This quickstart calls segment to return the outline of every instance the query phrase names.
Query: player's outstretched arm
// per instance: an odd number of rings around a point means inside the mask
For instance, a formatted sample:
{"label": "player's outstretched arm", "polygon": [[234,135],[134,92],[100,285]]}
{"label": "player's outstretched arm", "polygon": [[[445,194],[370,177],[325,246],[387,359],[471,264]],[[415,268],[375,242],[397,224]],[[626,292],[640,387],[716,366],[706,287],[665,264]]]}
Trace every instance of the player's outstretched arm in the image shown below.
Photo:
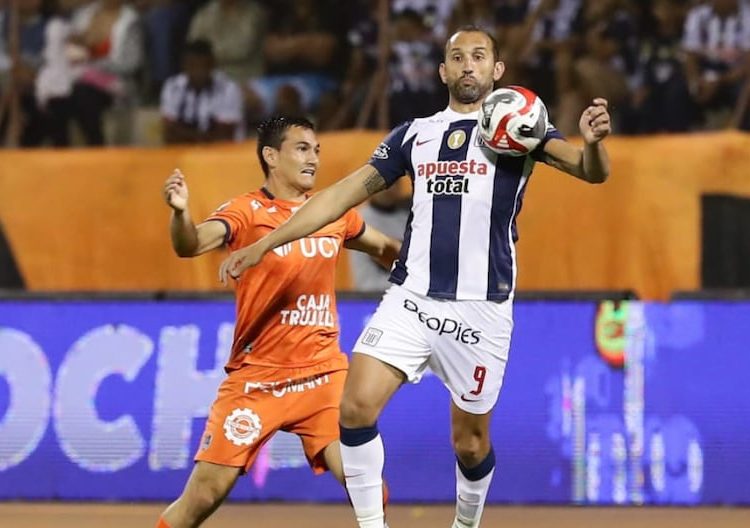
{"label": "player's outstretched arm", "polygon": [[398,240],[391,237],[370,226],[366,226],[364,231],[359,237],[345,241],[345,248],[361,251],[367,253],[377,262],[386,269],[390,269],[394,261],[398,258],[402,243]]}
{"label": "player's outstretched arm", "polygon": [[221,222],[209,221],[196,226],[191,218],[188,207],[188,189],[184,176],[179,169],[176,169],[165,182],[163,190],[165,200],[172,210],[170,225],[170,233],[172,246],[176,254],[181,257],[193,257],[221,246],[226,235],[226,226]]}
{"label": "player's outstretched arm", "polygon": [[584,147],[579,149],[562,140],[552,139],[545,144],[544,149],[546,163],[590,183],[603,183],[609,177],[609,162],[606,150],[602,142],[602,140],[611,133],[611,122],[608,110],[608,102],[602,98],[596,98],[589,107],[584,110],[579,121],[579,128],[584,141]]}
{"label": "player's outstretched arm", "polygon": [[311,197],[289,220],[255,243],[233,252],[220,266],[219,280],[226,285],[229,277],[236,278],[246,269],[256,265],[267,252],[281,245],[306,236],[341,217],[346,211],[362,202],[371,195],[386,188],[386,182],[376,169],[368,164],[362,167],[345,178]]}

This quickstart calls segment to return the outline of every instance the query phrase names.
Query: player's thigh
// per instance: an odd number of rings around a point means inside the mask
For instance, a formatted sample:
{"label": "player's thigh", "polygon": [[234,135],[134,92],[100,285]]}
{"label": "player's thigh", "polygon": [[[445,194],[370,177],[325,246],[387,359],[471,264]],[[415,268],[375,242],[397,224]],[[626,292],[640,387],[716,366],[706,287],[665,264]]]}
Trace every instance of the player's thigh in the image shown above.
{"label": "player's thigh", "polygon": [[320,374],[301,380],[290,382],[290,387],[295,387],[280,398],[286,410],[285,422],[281,429],[299,436],[308,462],[315,473],[320,473],[329,469],[328,459],[324,450],[339,440],[339,404],[346,376],[346,370]]}
{"label": "player's thigh", "polygon": [[286,411],[271,390],[263,390],[258,388],[261,384],[255,380],[251,369],[246,368],[233,372],[222,382],[216,399],[212,405],[196,455],[195,460],[225,466],[240,468],[241,472],[246,472],[253,464],[263,446],[280,428],[284,421]]}
{"label": "player's thigh", "polygon": [[433,354],[430,361],[430,367],[443,381],[451,393],[453,403],[460,409],[470,414],[481,415],[488,413],[495,405],[502,385],[508,358],[513,323],[511,302],[497,303],[486,301],[463,301],[436,304],[431,307],[437,314],[433,316],[440,321],[440,329],[433,334]]}
{"label": "player's thigh", "polygon": [[404,382],[406,378],[405,374],[399,369],[388,364],[377,358],[361,353],[354,353],[351,361],[341,402],[341,424],[347,427],[360,427],[372,425],[392,396]]}
{"label": "player's thigh", "polygon": [[[359,382],[367,382],[369,368],[375,369],[377,376],[387,379],[394,370],[400,371],[408,382],[416,383],[420,380],[427,366],[431,351],[428,335],[420,316],[414,309],[424,299],[396,284],[386,291],[377,309],[353,347],[353,360],[350,369],[350,381],[345,389],[345,398],[353,391],[358,391]],[[383,368],[369,359],[357,357],[358,355],[367,356],[393,368],[389,369]]]}

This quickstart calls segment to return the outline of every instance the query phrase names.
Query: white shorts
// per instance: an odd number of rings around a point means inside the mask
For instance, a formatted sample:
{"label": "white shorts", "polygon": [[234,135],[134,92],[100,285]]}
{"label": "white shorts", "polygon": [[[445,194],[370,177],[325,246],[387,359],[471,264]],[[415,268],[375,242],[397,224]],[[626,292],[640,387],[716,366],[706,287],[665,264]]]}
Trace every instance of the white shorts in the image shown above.
{"label": "white shorts", "polygon": [[484,414],[490,411],[496,403],[502,383],[508,356],[513,323],[512,314],[512,301],[499,302],[487,301],[456,301],[435,299],[416,294],[398,285],[394,285],[385,294],[375,313],[355,344],[353,352],[369,355],[402,371],[410,382],[417,384],[428,367],[442,380],[451,393],[453,402],[461,409],[471,414]]}

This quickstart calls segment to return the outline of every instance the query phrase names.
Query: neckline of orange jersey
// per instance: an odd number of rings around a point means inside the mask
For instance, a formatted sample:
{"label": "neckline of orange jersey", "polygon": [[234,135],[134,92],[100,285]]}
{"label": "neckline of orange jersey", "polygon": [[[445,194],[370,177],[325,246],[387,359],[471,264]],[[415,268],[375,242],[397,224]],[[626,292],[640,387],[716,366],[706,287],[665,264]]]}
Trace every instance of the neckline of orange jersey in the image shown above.
{"label": "neckline of orange jersey", "polygon": [[301,207],[301,206],[306,200],[310,198],[310,194],[306,193],[304,195],[306,199],[301,202],[296,202],[282,199],[278,198],[272,193],[264,186],[259,189],[259,190],[266,198],[270,200],[275,204],[289,209]]}

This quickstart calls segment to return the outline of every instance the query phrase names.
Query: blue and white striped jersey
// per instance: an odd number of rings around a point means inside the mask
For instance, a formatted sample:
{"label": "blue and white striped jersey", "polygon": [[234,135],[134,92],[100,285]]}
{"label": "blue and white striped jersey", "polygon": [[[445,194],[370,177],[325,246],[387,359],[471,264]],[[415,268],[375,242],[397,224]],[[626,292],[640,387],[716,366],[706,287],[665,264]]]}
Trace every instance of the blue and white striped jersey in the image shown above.
{"label": "blue and white striped jersey", "polygon": [[377,148],[369,162],[390,185],[403,175],[411,175],[414,191],[412,209],[407,223],[400,257],[391,273],[390,281],[419,294],[441,299],[502,301],[512,297],[516,282],[516,218],[520,210],[524,191],[535,161],[547,140],[562,137],[549,122],[544,140],[531,155],[519,157],[499,156],[483,145],[477,134],[476,114],[462,114],[448,108],[430,117],[417,119],[396,127]]}

